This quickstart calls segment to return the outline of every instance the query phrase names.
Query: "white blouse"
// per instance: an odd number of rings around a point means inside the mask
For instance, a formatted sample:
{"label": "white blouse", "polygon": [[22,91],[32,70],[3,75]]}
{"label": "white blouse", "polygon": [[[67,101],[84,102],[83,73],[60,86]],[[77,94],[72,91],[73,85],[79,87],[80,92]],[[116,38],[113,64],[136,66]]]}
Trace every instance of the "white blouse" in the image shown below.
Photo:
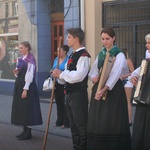
{"label": "white blouse", "polygon": [[[116,83],[120,77],[122,74],[123,76],[123,72],[126,62],[126,60],[124,55],[122,52],[120,53],[116,56],[116,59],[112,68],[109,76],[107,80],[105,85],[109,87],[107,88],[110,90],[112,90]],[[98,64],[98,55],[96,59],[97,60],[95,60],[91,69],[89,73],[89,78],[91,81],[93,77],[97,77],[99,73]]]}
{"label": "white blouse", "polygon": [[[90,62],[90,58],[86,56],[81,57],[83,56],[81,56],[78,61],[77,64],[76,68],[77,68],[76,70],[72,70],[72,71],[67,70],[67,65],[66,63],[65,70],[60,74],[59,78],[62,80],[64,80],[69,83],[75,83],[83,81],[84,77],[85,78],[89,71]],[[75,51],[77,52],[81,50],[86,48],[84,47],[80,48]]]}
{"label": "white blouse", "polygon": [[[131,76],[128,77],[128,79],[131,83],[131,78],[134,76],[139,77],[140,75],[141,66],[139,67],[132,72]],[[147,59],[150,58],[150,54],[148,50],[146,50],[145,55],[146,60]]]}
{"label": "white blouse", "polygon": [[[32,63],[27,63],[27,70],[25,76],[25,84],[23,88],[24,89],[29,90],[29,87],[33,80],[34,76],[35,65],[31,64]],[[28,56],[24,56],[23,59],[24,59]]]}

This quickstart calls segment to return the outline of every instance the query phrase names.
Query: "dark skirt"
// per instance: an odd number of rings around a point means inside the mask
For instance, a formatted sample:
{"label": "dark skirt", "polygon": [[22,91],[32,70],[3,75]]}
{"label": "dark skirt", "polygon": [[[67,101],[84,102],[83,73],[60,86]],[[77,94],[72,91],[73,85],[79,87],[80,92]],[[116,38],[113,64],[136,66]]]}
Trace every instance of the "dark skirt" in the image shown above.
{"label": "dark skirt", "polygon": [[20,76],[16,78],[15,84],[13,97],[12,110],[11,119],[11,123],[17,125],[25,125],[29,126],[36,125],[41,125],[42,123],[42,118],[40,106],[39,96],[38,91],[35,80],[31,83],[28,91],[27,92],[27,97],[24,99],[21,98],[22,92],[23,92],[23,88],[25,84],[24,80],[24,76]]}
{"label": "dark skirt", "polygon": [[93,88],[90,105],[88,120],[88,127],[87,131],[88,136],[87,138],[88,146],[96,149],[105,150],[130,150],[131,148],[131,138],[129,124],[128,119],[128,115],[127,102],[125,93],[123,85],[121,81],[120,79],[116,84],[112,90],[107,92],[107,96],[106,100],[100,100],[98,101],[94,99],[97,87],[97,83]]}
{"label": "dark skirt", "polygon": [[132,150],[150,150],[150,106],[141,104],[137,104],[139,105],[136,105],[136,109],[135,113],[133,126],[132,141]]}

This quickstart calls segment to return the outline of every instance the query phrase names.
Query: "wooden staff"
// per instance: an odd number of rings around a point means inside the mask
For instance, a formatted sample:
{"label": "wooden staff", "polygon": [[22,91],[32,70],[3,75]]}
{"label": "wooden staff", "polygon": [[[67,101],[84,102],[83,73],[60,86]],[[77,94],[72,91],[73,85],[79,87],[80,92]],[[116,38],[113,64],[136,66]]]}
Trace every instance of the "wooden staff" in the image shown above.
{"label": "wooden staff", "polygon": [[[43,143],[42,150],[45,150],[47,139],[49,128],[50,122],[50,118],[52,110],[52,106],[54,97],[54,92],[56,80],[56,78],[54,78],[54,81],[52,90],[50,100],[50,105],[49,109],[48,114],[47,124],[45,134]],[[60,37],[58,47],[58,59],[56,68],[60,67],[59,66],[60,52],[61,43],[62,37]]]}

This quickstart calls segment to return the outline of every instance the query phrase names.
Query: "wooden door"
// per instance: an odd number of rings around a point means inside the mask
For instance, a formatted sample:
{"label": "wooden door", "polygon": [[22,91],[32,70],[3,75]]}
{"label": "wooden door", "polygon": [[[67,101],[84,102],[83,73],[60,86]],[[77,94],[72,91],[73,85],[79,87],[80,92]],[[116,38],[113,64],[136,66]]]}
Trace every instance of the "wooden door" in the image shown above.
{"label": "wooden door", "polygon": [[[51,40],[52,46],[52,63],[54,59],[57,55],[57,50],[59,42],[60,37],[61,35],[64,40],[64,22],[62,21],[53,21],[52,24],[52,29],[51,27],[52,31],[51,34],[52,32],[52,42]],[[61,43],[62,45],[63,43],[63,39]]]}

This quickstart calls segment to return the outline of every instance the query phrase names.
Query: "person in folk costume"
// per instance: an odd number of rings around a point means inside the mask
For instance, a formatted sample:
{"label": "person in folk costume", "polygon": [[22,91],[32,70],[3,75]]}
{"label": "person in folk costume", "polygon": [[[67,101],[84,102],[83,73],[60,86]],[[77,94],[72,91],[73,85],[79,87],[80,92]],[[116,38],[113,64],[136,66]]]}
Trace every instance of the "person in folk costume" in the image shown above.
{"label": "person in folk costume", "polygon": [[[55,85],[55,91],[54,89],[55,95],[56,104],[57,110],[57,117],[56,122],[54,126],[55,127],[61,126],[62,129],[70,127],[69,122],[69,121],[66,111],[64,99],[65,95],[64,90],[64,83],[58,83],[57,79]],[[60,49],[60,53],[58,48],[57,52],[59,52],[59,57],[58,59],[58,55],[55,59],[53,63],[53,66],[51,72],[57,67],[57,63],[59,60],[59,64],[58,68],[63,71],[65,68],[65,64],[66,64],[68,60],[68,56],[67,54],[69,50],[69,46],[67,45],[61,45]]]}
{"label": "person in folk costume", "polygon": [[[150,141],[149,143],[150,135],[150,126],[149,128],[150,122],[150,106],[145,104],[139,103],[135,103],[137,104],[136,107],[134,118],[132,134],[131,146],[132,150],[150,150]],[[133,71],[130,77],[127,78],[134,84],[132,85],[136,86],[137,84],[140,73],[140,68],[142,67],[138,67],[137,69]],[[150,59],[150,34],[147,34],[145,37],[146,43],[146,47],[147,49],[145,55],[146,59]],[[146,81],[146,82],[149,87],[150,84],[150,79]],[[147,89],[142,89],[145,90]],[[149,88],[148,86],[147,88]]]}
{"label": "person in folk costume", "polygon": [[[101,32],[101,38],[103,46],[102,51],[98,55],[89,73],[89,78],[94,84],[92,91],[88,118],[87,133],[87,144],[88,150],[130,150],[131,146],[131,137],[128,119],[128,113],[127,102],[124,87],[122,81],[119,79],[122,74],[124,65],[126,62],[125,56],[117,46],[115,46],[115,31],[111,28],[103,28]],[[110,53],[110,57],[116,57],[116,59],[110,73],[105,85],[96,95],[96,93],[99,81],[99,72],[105,60],[106,52]],[[103,95],[107,90],[107,95],[106,100],[102,100]]]}
{"label": "person in folk costume", "polygon": [[129,59],[128,50],[127,48],[122,48],[121,50],[124,54],[126,59],[126,63],[125,65],[127,66],[123,67],[126,69],[123,70],[123,74],[120,78],[122,81],[124,85],[126,95],[128,107],[128,113],[129,121],[129,125],[132,126],[132,104],[131,100],[133,89],[133,84],[129,81],[128,80],[128,75],[129,77],[134,70],[134,66],[132,61],[130,57]]}
{"label": "person in folk costume", "polygon": [[70,28],[72,29],[68,29],[68,33],[67,40],[68,46],[73,48],[73,52],[70,54],[68,62],[64,71],[61,71],[57,69],[54,69],[53,74],[53,76],[66,81],[65,89],[66,91],[66,110],[69,118],[70,124],[73,143],[73,149],[76,150],[86,150],[87,148],[87,126],[88,106],[88,96],[87,89],[88,75],[90,63],[90,56],[88,52],[86,50],[81,44],[84,38],[84,33],[82,29],[80,28]]}
{"label": "person in folk costume", "polygon": [[36,61],[34,57],[30,52],[31,48],[30,44],[28,41],[24,41],[19,44],[19,50],[22,57],[18,58],[16,66],[16,68],[13,72],[16,77],[14,89],[13,100],[12,104],[11,123],[17,125],[21,125],[23,126],[23,130],[21,134],[17,135],[18,140],[23,140],[32,139],[31,128],[30,126],[37,125],[41,125],[42,123],[42,119],[40,105],[38,90],[36,84],[35,78],[36,74]]}

